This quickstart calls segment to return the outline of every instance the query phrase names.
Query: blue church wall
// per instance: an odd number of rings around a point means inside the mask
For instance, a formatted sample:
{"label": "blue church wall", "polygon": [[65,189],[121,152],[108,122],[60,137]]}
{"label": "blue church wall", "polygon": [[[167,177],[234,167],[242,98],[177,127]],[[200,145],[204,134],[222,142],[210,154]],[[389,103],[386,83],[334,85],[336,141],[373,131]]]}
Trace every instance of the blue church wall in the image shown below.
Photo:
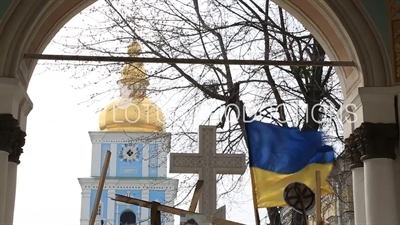
{"label": "blue church wall", "polygon": [[[165,205],[165,190],[150,190],[149,193],[149,200],[150,202],[155,201],[160,203],[161,204]],[[165,213],[161,212],[161,215],[162,225],[165,225]],[[151,215],[151,212],[148,208],[149,214],[147,215]],[[148,225],[151,225],[151,221],[150,222],[149,220]]]}
{"label": "blue church wall", "polygon": [[[103,190],[102,193],[100,200],[102,204],[101,210],[102,212],[101,216],[103,217],[101,218],[106,218],[107,216],[108,204],[108,190]],[[89,215],[90,217],[93,209],[93,208],[97,192],[97,190],[95,189],[93,190],[91,190],[90,203],[90,208]]]}
{"label": "blue church wall", "polygon": [[[101,146],[101,159],[100,166],[100,170],[101,172],[104,164],[105,158],[107,151],[111,149],[111,144],[109,143],[103,143]],[[108,177],[110,174],[110,170],[109,166],[107,172],[106,176]]]}
{"label": "blue church wall", "polygon": [[[135,205],[122,204],[118,202],[115,202],[115,212],[119,212],[117,213],[116,214],[114,224],[117,225],[121,224],[120,223],[120,217],[122,214],[123,213],[127,211],[131,211],[135,214],[136,218],[136,224],[140,224],[139,223],[141,219],[141,215],[139,207]],[[115,193],[121,195],[123,195],[131,197],[140,199],[142,198],[141,194],[141,190],[116,190]]]}
{"label": "blue church wall", "polygon": [[152,143],[154,144],[149,144],[149,177],[158,177],[158,167],[159,169],[158,161],[159,153],[158,144],[156,144]]}
{"label": "blue church wall", "polygon": [[143,149],[144,145],[143,144],[133,143],[119,143],[121,144],[117,144],[117,150],[118,154],[117,161],[116,175],[119,177],[142,177],[142,167],[143,153]]}

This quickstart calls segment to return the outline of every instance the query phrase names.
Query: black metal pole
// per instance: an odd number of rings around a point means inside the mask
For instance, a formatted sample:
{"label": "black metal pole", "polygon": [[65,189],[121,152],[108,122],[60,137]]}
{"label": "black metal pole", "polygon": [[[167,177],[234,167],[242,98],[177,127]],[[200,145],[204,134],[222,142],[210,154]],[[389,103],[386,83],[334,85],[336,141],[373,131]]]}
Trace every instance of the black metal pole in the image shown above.
{"label": "black metal pole", "polygon": [[123,62],[128,63],[132,62],[151,63],[184,64],[202,64],[207,65],[216,64],[225,65],[238,65],[271,66],[315,66],[322,67],[326,66],[349,67],[353,67],[355,66],[354,62],[350,61],[282,61],[260,60],[246,60],[230,59],[226,60],[218,59],[199,59],[193,58],[189,59],[179,58],[159,58],[137,57],[125,57],[103,56],[89,56],[67,55],[59,55],[37,54],[25,54],[23,59],[44,60],[53,60],[76,61],[86,61],[109,62]]}

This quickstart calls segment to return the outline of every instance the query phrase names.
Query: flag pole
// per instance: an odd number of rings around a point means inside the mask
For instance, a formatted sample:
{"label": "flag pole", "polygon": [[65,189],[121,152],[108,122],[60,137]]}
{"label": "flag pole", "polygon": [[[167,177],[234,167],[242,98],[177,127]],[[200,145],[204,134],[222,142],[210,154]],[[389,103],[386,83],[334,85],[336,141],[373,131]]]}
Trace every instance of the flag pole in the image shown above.
{"label": "flag pole", "polygon": [[250,167],[252,189],[252,193],[253,203],[255,218],[256,225],[260,225],[260,218],[258,209],[257,198],[256,192],[255,188],[254,173]]}
{"label": "flag pole", "polygon": [[[254,207],[255,223],[256,225],[260,225],[260,218],[258,208],[257,198],[257,194],[255,188],[255,177],[254,173],[250,167],[251,183],[252,189],[253,207]],[[243,136],[248,150],[250,153],[250,146],[248,141],[247,130],[245,124],[245,120],[246,116],[245,113],[244,104],[242,110],[243,114],[239,122],[243,130]],[[251,157],[249,157],[249,160],[251,160]]]}
{"label": "flag pole", "polygon": [[316,182],[315,198],[316,204],[316,224],[318,225],[322,224],[322,220],[321,216],[322,212],[321,207],[321,175],[319,170],[317,170],[315,174]]}

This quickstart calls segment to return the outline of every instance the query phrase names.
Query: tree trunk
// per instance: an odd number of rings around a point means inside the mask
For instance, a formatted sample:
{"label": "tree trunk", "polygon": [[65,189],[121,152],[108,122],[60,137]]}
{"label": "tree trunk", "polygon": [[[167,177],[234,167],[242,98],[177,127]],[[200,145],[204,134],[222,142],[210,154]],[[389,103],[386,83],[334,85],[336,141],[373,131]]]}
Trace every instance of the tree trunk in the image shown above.
{"label": "tree trunk", "polygon": [[[320,104],[323,98],[322,93],[323,95],[322,88],[322,80],[323,72],[322,68],[317,68],[313,67],[313,72],[310,83],[306,86],[307,88],[307,93],[305,97],[307,105],[307,109],[306,116],[303,126],[301,129],[302,131],[309,130],[315,130],[315,131],[319,129],[321,124],[321,116],[319,111],[321,107],[320,108]],[[318,61],[324,61],[325,52],[320,44],[314,39],[314,42],[312,59]],[[300,213],[292,210],[292,225],[303,225],[304,223],[303,215]]]}

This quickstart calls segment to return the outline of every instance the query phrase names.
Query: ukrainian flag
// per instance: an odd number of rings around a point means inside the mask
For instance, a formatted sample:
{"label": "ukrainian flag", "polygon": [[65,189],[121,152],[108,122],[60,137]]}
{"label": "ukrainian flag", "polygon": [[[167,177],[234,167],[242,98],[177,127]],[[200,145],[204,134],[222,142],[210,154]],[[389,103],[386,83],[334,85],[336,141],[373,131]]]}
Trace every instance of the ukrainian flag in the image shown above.
{"label": "ukrainian flag", "polygon": [[283,198],[283,191],[287,184],[294,182],[302,182],[315,191],[315,174],[318,169],[321,175],[321,194],[323,195],[332,193],[330,186],[326,180],[331,172],[335,158],[333,148],[329,146],[323,145],[322,134],[316,131],[301,131],[296,128],[292,128],[282,127],[257,121],[246,123],[246,129],[248,141],[250,168],[253,174],[253,187],[255,190],[257,200],[258,208],[286,206],[286,204]]}

